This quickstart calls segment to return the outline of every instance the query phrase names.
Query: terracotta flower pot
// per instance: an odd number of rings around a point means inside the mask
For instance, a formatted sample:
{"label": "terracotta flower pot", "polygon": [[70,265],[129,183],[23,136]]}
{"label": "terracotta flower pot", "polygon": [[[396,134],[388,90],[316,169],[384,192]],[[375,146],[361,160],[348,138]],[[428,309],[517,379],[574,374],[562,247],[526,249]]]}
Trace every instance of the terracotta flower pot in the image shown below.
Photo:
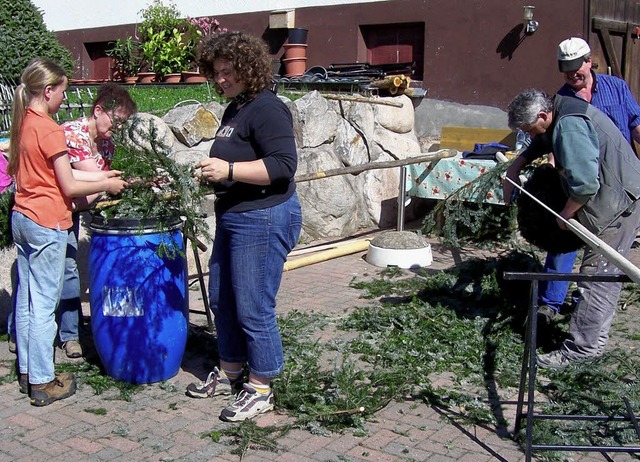
{"label": "terracotta flower pot", "polygon": [[207,81],[207,78],[203,75],[198,72],[192,71],[183,71],[182,74],[182,81],[186,83],[202,83]]}
{"label": "terracotta flower pot", "polygon": [[283,47],[285,51],[284,56],[285,59],[302,58],[306,58],[306,52],[307,44],[284,44]]}
{"label": "terracotta flower pot", "polygon": [[155,72],[140,72],[137,74],[138,80],[137,78],[138,83],[150,83],[154,81],[155,81],[156,76]]}
{"label": "terracotta flower pot", "polygon": [[180,82],[182,77],[180,73],[171,73],[163,76],[162,81],[166,83],[176,83]]}
{"label": "terracotta flower pot", "polygon": [[285,76],[288,77],[300,76],[304,74],[306,67],[306,58],[284,58],[283,61],[285,68]]}

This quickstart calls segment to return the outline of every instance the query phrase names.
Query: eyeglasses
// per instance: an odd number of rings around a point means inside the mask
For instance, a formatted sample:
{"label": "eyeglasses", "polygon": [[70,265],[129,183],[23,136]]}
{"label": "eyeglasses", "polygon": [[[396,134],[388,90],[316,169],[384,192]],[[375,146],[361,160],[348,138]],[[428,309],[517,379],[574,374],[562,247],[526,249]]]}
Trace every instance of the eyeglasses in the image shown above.
{"label": "eyeglasses", "polygon": [[122,128],[126,122],[126,118],[119,118],[115,116],[111,113],[107,111],[103,112],[106,114],[109,119],[111,123],[113,128],[118,129]]}

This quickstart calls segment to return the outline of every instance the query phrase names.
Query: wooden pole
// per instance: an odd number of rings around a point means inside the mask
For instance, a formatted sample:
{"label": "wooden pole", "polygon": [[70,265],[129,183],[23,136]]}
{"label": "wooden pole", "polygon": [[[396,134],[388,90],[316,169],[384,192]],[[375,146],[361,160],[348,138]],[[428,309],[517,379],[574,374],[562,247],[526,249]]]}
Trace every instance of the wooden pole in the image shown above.
{"label": "wooden pole", "polygon": [[566,219],[545,204],[514,181],[507,177],[505,179],[537,203],[563,222],[569,229],[594,250],[607,258],[630,278],[636,283],[640,284],[640,269],[606,243],[592,233],[575,219]]}
{"label": "wooden pole", "polygon": [[368,170],[377,169],[390,168],[418,163],[429,162],[439,159],[453,157],[457,154],[457,150],[447,149],[443,149],[430,154],[397,160],[381,162],[374,162],[346,167],[306,174],[300,175],[295,177],[296,183],[314,180],[334,176],[346,174],[358,174]]}
{"label": "wooden pole", "polygon": [[321,94],[324,98],[332,100],[349,101],[362,103],[366,103],[384,105],[401,108],[403,107],[403,103],[397,101],[393,101],[379,98],[359,96],[353,95]]}
{"label": "wooden pole", "polygon": [[[331,249],[342,247],[348,245],[360,240],[357,240],[353,240],[338,242],[329,243],[315,246],[292,250],[288,255],[290,257],[296,257],[307,254],[311,253],[315,253]],[[367,238],[366,240],[371,240]]]}
{"label": "wooden pole", "polygon": [[[457,155],[457,151],[452,149],[443,149],[429,154],[391,161],[379,162],[374,162],[352,166],[300,175],[295,177],[294,181],[297,183],[346,174],[356,175],[368,170],[390,168],[418,163],[429,162],[445,158],[454,157]],[[114,200],[101,201],[96,204],[95,208],[99,210],[108,207],[116,205],[121,201],[119,198]]]}

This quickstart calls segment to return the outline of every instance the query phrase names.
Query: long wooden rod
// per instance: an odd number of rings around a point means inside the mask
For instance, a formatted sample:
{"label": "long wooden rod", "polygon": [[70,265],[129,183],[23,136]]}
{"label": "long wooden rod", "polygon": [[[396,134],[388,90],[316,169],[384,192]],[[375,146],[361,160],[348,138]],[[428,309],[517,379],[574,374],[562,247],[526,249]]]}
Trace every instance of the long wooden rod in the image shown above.
{"label": "long wooden rod", "polygon": [[391,161],[379,162],[374,162],[346,167],[311,173],[300,175],[295,177],[296,183],[314,180],[334,176],[346,174],[358,174],[368,170],[390,168],[418,163],[429,162],[439,159],[453,157],[457,155],[457,151],[452,149],[443,149],[430,154]]}
{"label": "long wooden rod", "polygon": [[566,219],[545,204],[514,181],[507,177],[505,179],[537,203],[563,222],[568,228],[595,251],[606,257],[635,282],[640,284],[640,269],[606,243],[592,233],[575,219]]}

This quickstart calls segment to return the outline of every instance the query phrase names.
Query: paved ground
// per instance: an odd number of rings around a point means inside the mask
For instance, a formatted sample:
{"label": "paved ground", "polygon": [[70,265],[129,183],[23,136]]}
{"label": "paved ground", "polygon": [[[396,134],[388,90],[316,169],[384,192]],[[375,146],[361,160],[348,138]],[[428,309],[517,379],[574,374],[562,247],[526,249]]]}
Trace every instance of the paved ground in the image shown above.
{"label": "paved ground", "polygon": [[[0,384],[0,460],[14,461],[136,460],[237,461],[240,457],[231,453],[232,446],[200,437],[202,433],[222,429],[231,424],[220,422],[217,416],[226,399],[195,400],[184,396],[184,388],[190,382],[203,379],[213,364],[205,352],[188,352],[179,373],[164,385],[154,384],[146,386],[129,402],[118,399],[113,390],[97,396],[88,385],[81,386],[75,396],[44,408],[31,407],[26,396],[20,394],[15,382]],[[277,453],[249,449],[242,460],[249,462],[271,460],[299,462],[310,461],[431,461],[448,462],[519,461],[524,459],[523,450],[506,435],[499,435],[494,428],[458,425],[446,413],[419,402],[406,401],[401,403],[393,402],[367,422],[368,436],[356,437],[349,433],[320,436],[301,430],[294,430],[278,441],[281,451]],[[351,281],[375,275],[380,270],[368,264],[363,258],[365,251],[285,272],[279,299],[279,310],[284,313],[292,309],[325,313],[339,312],[368,302],[359,298],[359,291],[348,286]],[[467,254],[453,254],[439,246],[433,245],[434,269],[452,266],[456,260],[467,258]],[[573,454],[573,461],[638,460],[627,454],[582,454]],[[13,356],[4,345],[0,349],[0,378],[10,373]],[[262,426],[286,422],[288,416],[272,413],[256,420]],[[199,291],[190,291],[190,307],[195,310],[203,310]],[[502,411],[511,423],[516,410],[513,404],[505,404]],[[200,314],[191,314],[191,324],[206,326],[206,317]],[[105,408],[106,414],[100,416],[91,410]]]}

